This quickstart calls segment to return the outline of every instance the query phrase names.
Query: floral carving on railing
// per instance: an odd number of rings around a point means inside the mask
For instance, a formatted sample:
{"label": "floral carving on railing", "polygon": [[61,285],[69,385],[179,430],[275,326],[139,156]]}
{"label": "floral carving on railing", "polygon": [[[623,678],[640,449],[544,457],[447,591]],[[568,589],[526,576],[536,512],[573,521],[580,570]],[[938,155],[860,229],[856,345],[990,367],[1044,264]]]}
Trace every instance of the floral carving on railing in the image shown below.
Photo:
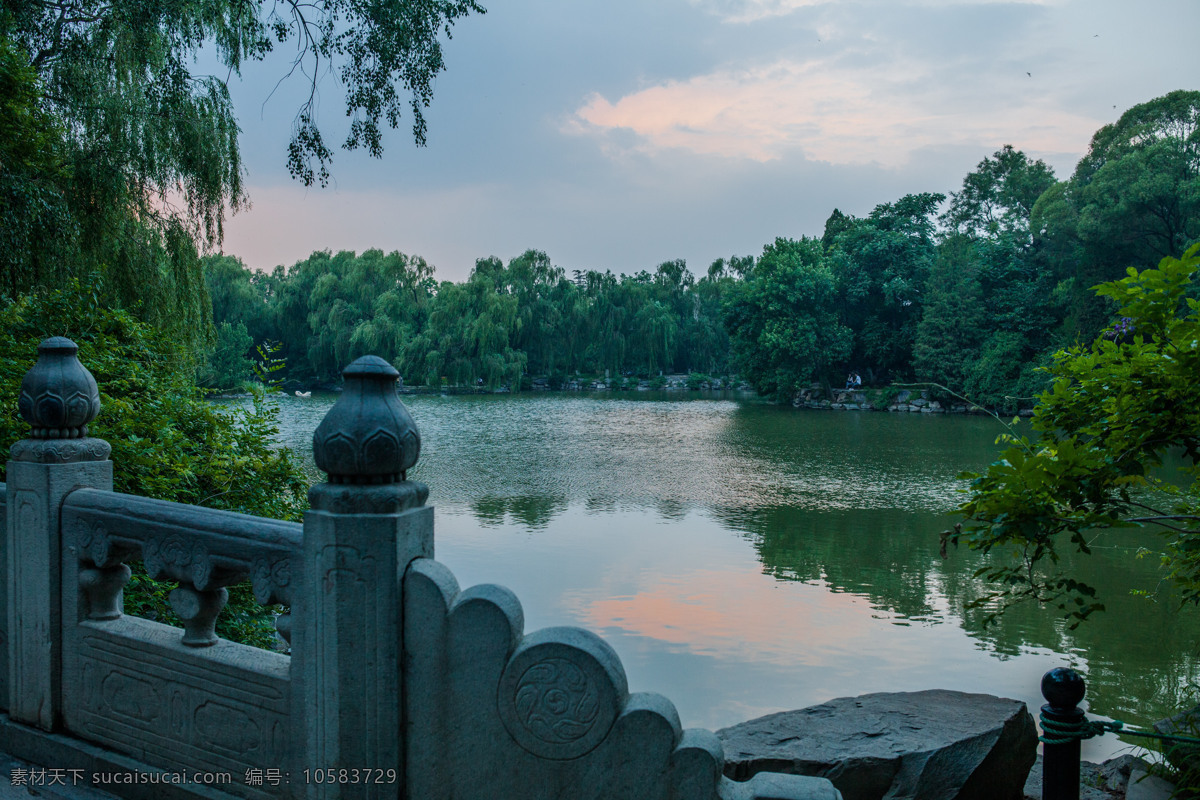
{"label": "floral carving on railing", "polygon": [[[80,582],[88,601],[87,619],[98,621],[117,619],[121,614],[120,594],[131,573],[125,563],[140,558],[150,578],[175,580],[181,584],[167,596],[172,608],[184,623],[183,644],[195,647],[209,646],[218,641],[213,627],[228,598],[227,586],[250,579],[257,599],[264,604],[292,604],[293,585],[291,559],[300,552],[301,528],[295,524],[97,490],[81,490],[71,495],[64,506],[63,519],[65,541],[72,543],[81,562]],[[277,619],[277,629],[290,643],[290,620],[286,614]]]}

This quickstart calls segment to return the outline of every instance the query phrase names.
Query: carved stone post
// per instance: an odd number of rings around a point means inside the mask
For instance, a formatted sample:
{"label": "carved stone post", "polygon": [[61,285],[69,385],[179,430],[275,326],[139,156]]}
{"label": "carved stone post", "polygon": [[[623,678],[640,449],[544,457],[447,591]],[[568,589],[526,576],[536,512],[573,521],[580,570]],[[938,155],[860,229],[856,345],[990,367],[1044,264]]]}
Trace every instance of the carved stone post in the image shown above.
{"label": "carved stone post", "polygon": [[[328,474],[328,482],[314,486],[308,493],[312,509],[304,518],[305,590],[294,615],[293,676],[298,677],[307,727],[304,762],[291,769],[322,770],[321,780],[307,780],[309,795],[324,798],[395,798],[404,782],[402,651],[402,578],[412,559],[433,556],[433,512],[423,505],[429,490],[405,477],[419,456],[420,440],[415,424],[396,394],[397,371],[381,358],[366,355],[344,369],[345,391],[314,433],[315,464]],[[351,780],[343,782],[338,775],[350,774]]]}
{"label": "carved stone post", "polygon": [[101,410],[97,384],[90,372],[77,360],[77,344],[63,337],[52,337],[38,345],[39,359],[22,381],[18,404],[20,416],[33,427],[29,437],[13,445],[7,467],[7,522],[9,537],[7,576],[9,650],[8,661],[9,711],[12,719],[47,730],[53,730],[61,717],[61,605],[60,509],[64,497],[78,487],[112,490],[113,477],[109,443],[87,436],[87,426]]}

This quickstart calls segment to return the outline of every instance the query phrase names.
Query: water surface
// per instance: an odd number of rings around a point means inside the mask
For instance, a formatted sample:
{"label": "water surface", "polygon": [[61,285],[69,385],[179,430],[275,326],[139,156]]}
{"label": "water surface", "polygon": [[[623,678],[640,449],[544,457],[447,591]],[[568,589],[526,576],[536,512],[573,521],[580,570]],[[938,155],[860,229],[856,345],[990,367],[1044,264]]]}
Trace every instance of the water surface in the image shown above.
{"label": "water surface", "polygon": [[[1051,667],[1070,664],[1086,674],[1092,714],[1146,726],[1182,704],[1199,671],[1200,612],[1175,613],[1173,603],[1132,597],[1132,589],[1154,589],[1161,578],[1155,558],[1133,559],[1138,546],[1157,547],[1152,534],[1121,532],[1096,539],[1093,557],[1067,559],[1068,567],[1100,588],[1109,610],[1074,632],[1050,609],[1018,608],[989,629],[963,605],[985,589],[973,576],[981,560],[965,550],[940,559],[937,534],[955,521],[945,514],[959,501],[959,471],[984,467],[996,454],[997,421],[981,417],[798,410],[738,399],[644,393],[627,395],[411,396],[404,398],[422,433],[422,455],[410,476],[427,483],[437,512],[436,553],[465,587],[482,582],[505,584],[523,601],[527,630],[558,624],[582,625],[603,634],[622,657],[632,691],[660,691],[675,702],[684,725],[719,728],[760,715],[868,692],[945,688],[1019,698],[1037,712],[1040,676]],[[311,433],[337,396],[279,397],[283,442],[310,460]],[[1084,743],[1085,758],[1099,760],[1130,748],[1111,735]]]}

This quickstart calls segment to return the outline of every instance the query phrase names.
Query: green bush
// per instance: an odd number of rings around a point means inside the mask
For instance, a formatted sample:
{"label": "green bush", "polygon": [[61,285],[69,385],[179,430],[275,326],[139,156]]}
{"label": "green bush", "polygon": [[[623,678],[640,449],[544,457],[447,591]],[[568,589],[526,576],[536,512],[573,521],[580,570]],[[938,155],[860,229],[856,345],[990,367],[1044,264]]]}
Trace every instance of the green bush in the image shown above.
{"label": "green bush", "polygon": [[872,408],[879,410],[884,410],[889,407],[898,396],[901,390],[895,387],[889,386],[881,388],[862,390],[868,402]]}
{"label": "green bush", "polygon": [[[298,519],[304,510],[307,481],[290,451],[271,446],[277,430],[275,412],[257,395],[252,408],[221,409],[205,402],[193,382],[194,360],[179,344],[124,311],[102,308],[94,287],[73,282],[65,289],[22,296],[0,304],[0,452],[7,453],[12,444],[26,435],[29,428],[16,411],[20,381],[36,360],[38,343],[49,336],[64,335],[79,344],[79,358],[98,380],[102,408],[88,432],[111,443],[116,491],[282,519]],[[218,624],[218,633],[227,638],[265,647],[274,641],[272,610],[258,606],[246,585],[230,587],[230,601]],[[171,585],[148,581],[141,572],[125,590],[129,611],[178,625],[164,598]],[[4,464],[0,462],[0,481],[5,477]]]}
{"label": "green bush", "polygon": [[206,358],[197,371],[197,381],[198,385],[215,393],[239,389],[247,382],[255,377],[254,364],[247,355],[255,347],[244,323],[239,322],[235,325],[223,321],[216,324],[217,338],[215,346],[206,354]]}

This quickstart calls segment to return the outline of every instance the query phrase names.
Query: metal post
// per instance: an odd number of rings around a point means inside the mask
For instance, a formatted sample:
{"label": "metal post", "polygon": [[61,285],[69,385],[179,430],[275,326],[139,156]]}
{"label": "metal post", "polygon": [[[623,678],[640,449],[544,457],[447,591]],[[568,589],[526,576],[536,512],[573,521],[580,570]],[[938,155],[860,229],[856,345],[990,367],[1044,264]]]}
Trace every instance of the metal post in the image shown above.
{"label": "metal post", "polygon": [[[1081,743],[1080,738],[1063,736],[1044,731],[1045,738],[1070,739],[1064,744],[1043,743],[1043,800],[1080,800],[1080,765]],[[1067,725],[1078,725],[1085,720],[1084,712],[1077,707],[1085,695],[1086,687],[1083,678],[1071,668],[1055,668],[1044,674],[1041,683],[1041,692],[1048,703],[1042,706],[1043,719]]]}

